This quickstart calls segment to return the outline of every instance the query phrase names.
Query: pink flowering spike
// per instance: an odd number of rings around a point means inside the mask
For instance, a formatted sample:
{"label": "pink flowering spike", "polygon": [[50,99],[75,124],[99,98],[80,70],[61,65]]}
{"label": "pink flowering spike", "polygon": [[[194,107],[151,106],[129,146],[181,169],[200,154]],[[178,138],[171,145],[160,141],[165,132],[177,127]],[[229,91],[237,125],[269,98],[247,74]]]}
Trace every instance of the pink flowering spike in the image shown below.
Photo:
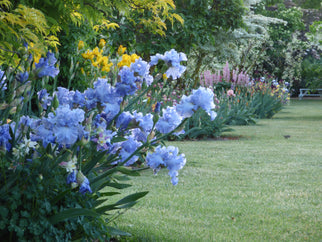
{"label": "pink flowering spike", "polygon": [[223,69],[223,77],[226,82],[229,82],[230,80],[230,75],[229,64],[227,60],[225,67]]}

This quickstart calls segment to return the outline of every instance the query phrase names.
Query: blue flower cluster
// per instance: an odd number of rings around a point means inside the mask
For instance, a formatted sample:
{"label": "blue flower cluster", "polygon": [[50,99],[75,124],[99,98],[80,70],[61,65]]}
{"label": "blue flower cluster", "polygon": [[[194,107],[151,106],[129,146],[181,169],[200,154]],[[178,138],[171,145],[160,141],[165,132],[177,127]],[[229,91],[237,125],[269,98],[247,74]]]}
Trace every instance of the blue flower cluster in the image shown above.
{"label": "blue flower cluster", "polygon": [[145,82],[149,87],[153,81],[153,77],[149,74],[150,69],[150,65],[146,62],[141,59],[143,58],[139,58],[134,61],[130,66],[131,67],[123,66],[119,73],[120,81],[116,83],[115,88],[116,86],[116,92],[121,96],[133,95],[136,91],[138,89],[137,84],[137,83],[141,83]]}
{"label": "blue flower cluster", "polygon": [[[11,130],[23,138],[24,132],[29,131],[30,142],[37,142],[45,147],[50,145],[59,149],[67,149],[75,145],[80,146],[84,143],[79,141],[93,142],[96,147],[97,152],[104,152],[112,157],[115,164],[129,166],[135,163],[140,157],[140,151],[147,144],[156,145],[155,140],[159,137],[175,131],[185,118],[189,118],[198,108],[202,108],[214,119],[216,114],[213,110],[215,106],[213,101],[214,95],[211,90],[201,87],[188,96],[183,96],[182,100],[176,106],[163,109],[159,118],[160,103],[156,106],[154,114],[147,113],[123,111],[123,104],[127,101],[126,96],[135,94],[138,83],[146,82],[150,86],[154,79],[149,73],[150,67],[157,64],[160,59],[166,62],[169,68],[166,75],[175,79],[181,76],[185,69],[179,62],[187,60],[185,54],[171,50],[162,55],[158,54],[152,57],[150,64],[139,58],[129,67],[123,67],[118,74],[119,79],[114,87],[106,79],[100,78],[94,83],[92,88],[88,88],[84,92],[72,91],[59,86],[52,96],[44,89],[37,92],[41,107],[47,111],[48,115],[40,118],[21,117],[16,128],[14,121]],[[167,167],[173,184],[178,184],[178,172],[185,164],[186,160],[183,154],[179,155],[178,149],[171,146],[167,148],[158,146],[153,153],[148,153],[146,159],[147,165],[156,170],[163,166]],[[54,66],[57,60],[52,53],[48,52],[47,58],[42,58],[36,66],[36,70],[39,77],[46,76],[54,76],[59,73]],[[68,184],[77,183],[80,187],[80,193],[91,192],[88,179],[79,170],[70,168],[67,180]],[[9,152],[11,148],[10,124],[0,125],[0,145]],[[28,78],[28,73],[20,73],[19,82],[25,82]],[[75,167],[75,163],[71,163],[70,167]],[[54,101],[58,101],[58,105],[54,105]],[[141,152],[147,152],[146,148]]]}
{"label": "blue flower cluster", "polygon": [[9,150],[11,149],[11,145],[9,141],[10,140],[12,139],[9,132],[9,124],[5,124],[0,126],[0,151],[2,147],[3,148],[5,149],[3,150]]}
{"label": "blue flower cluster", "polygon": [[74,170],[68,174],[67,179],[67,184],[70,184],[72,187],[79,186],[79,192],[83,194],[87,193],[92,193],[92,191],[90,187],[90,184],[88,178],[87,178],[83,175],[81,171]]}
{"label": "blue flower cluster", "polygon": [[178,170],[182,169],[186,162],[186,159],[184,154],[179,155],[179,151],[177,147],[171,146],[166,147],[158,146],[156,148],[154,153],[148,153],[146,158],[148,166],[150,166],[155,172],[156,173],[161,167],[162,166],[166,166],[169,171],[169,175],[171,178],[172,184],[175,185],[178,183]]}
{"label": "blue flower cluster", "polygon": [[[156,130],[163,134],[169,133],[176,129],[183,119],[191,117],[195,111],[196,111],[200,108],[204,109],[210,116],[212,121],[216,118],[217,114],[213,109],[215,108],[214,99],[214,93],[209,88],[200,87],[196,90],[193,90],[191,95],[187,96],[184,95],[179,103],[174,107],[167,107],[167,109],[163,109],[163,114],[160,118],[156,124]],[[176,133],[177,135],[183,133],[183,129],[180,133]]]}
{"label": "blue flower cluster", "polygon": [[27,81],[29,77],[29,73],[27,71],[25,72],[19,73],[16,78],[18,82],[22,83],[22,84],[26,82]]}
{"label": "blue flower cluster", "polygon": [[84,120],[84,110],[80,109],[70,109],[70,107],[66,105],[60,105],[55,111],[55,113],[49,113],[48,118],[43,117],[42,119],[34,121],[31,126],[34,132],[32,133],[31,138],[34,141],[41,141],[45,147],[46,146],[51,143],[52,144],[56,143],[62,146],[68,147],[75,143],[79,139],[85,135],[85,131],[82,123]]}
{"label": "blue flower cluster", "polygon": [[214,99],[214,94],[211,89],[203,87],[199,87],[197,90],[193,90],[191,95],[189,96],[183,96],[181,101],[180,102],[176,107],[177,112],[186,118],[187,117],[191,117],[191,116],[198,108],[202,108],[203,109],[210,115],[212,121],[216,118],[217,114],[212,110],[215,108]]}
{"label": "blue flower cluster", "polygon": [[169,133],[171,132],[181,124],[182,120],[182,116],[177,112],[175,107],[167,107],[164,111],[163,109],[163,114],[160,118],[156,124],[156,130],[163,134]]}
{"label": "blue flower cluster", "polygon": [[57,60],[55,57],[54,53],[48,52],[46,58],[40,58],[38,63],[35,64],[36,68],[36,72],[39,78],[46,76],[54,77],[59,74],[59,69],[57,69],[54,65],[56,64]]}
{"label": "blue flower cluster", "polygon": [[185,54],[181,52],[179,53],[173,49],[171,49],[171,50],[164,53],[164,55],[158,54],[155,55],[151,57],[150,65],[152,66],[158,64],[159,60],[163,60],[168,66],[168,70],[165,73],[167,77],[172,77],[174,80],[178,78],[185,72],[186,68],[186,67],[180,64],[181,61],[187,61],[187,58]]}

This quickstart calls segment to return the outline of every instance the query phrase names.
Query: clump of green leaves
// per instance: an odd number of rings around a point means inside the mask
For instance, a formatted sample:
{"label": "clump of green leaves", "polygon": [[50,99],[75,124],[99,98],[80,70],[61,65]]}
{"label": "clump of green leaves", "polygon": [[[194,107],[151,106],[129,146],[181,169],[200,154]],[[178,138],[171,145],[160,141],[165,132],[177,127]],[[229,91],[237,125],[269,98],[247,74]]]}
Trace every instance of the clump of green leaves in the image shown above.
{"label": "clump of green leaves", "polygon": [[[110,211],[130,208],[137,202],[135,201],[143,196],[148,192],[136,193],[108,205],[103,204],[112,196],[120,193],[116,190],[131,186],[119,181],[126,180],[128,175],[138,175],[138,171],[132,171],[129,169],[117,167],[103,171],[102,168],[91,168],[93,162],[86,162],[83,169],[84,175],[88,176],[92,181],[91,187],[95,195],[83,195],[65,183],[66,179],[61,179],[66,176],[65,171],[57,164],[68,159],[70,153],[66,152],[57,156],[50,146],[43,148],[38,149],[38,158],[19,164],[12,162],[13,158],[7,156],[1,155],[1,177],[0,204],[1,217],[0,228],[0,236],[7,241],[16,241],[41,240],[48,241],[53,239],[59,241],[68,241],[79,238],[84,238],[106,240],[113,236],[127,234],[109,226],[117,214],[111,215]],[[101,154],[95,152],[95,147],[84,147],[83,152],[87,152],[96,163],[104,163],[107,168],[108,166],[107,162]],[[109,187],[110,189],[102,191],[102,187]],[[93,180],[94,173],[100,174]],[[7,172],[8,169],[13,172]]]}

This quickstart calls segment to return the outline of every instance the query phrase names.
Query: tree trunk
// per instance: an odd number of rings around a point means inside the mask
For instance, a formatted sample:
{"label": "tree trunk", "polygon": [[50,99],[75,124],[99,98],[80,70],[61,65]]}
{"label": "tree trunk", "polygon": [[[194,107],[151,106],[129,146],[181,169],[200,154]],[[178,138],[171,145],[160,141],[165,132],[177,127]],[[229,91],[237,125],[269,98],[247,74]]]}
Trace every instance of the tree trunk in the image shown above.
{"label": "tree trunk", "polygon": [[194,89],[197,88],[199,81],[199,72],[201,68],[203,61],[204,57],[205,59],[206,54],[205,52],[201,52],[198,58],[196,65],[196,67],[193,73],[192,78],[194,83],[193,86]]}

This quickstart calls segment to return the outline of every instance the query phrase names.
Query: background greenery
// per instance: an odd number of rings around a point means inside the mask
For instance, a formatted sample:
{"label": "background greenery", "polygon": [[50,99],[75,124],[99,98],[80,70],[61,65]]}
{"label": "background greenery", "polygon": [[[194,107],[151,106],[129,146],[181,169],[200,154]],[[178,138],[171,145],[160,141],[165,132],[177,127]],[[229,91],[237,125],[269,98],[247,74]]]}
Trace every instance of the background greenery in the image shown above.
{"label": "background greenery", "polygon": [[[161,53],[172,48],[188,54],[188,70],[183,80],[178,80],[178,84],[193,83],[194,88],[198,87],[199,75],[206,67],[211,69],[228,61],[234,68],[238,66],[240,71],[247,71],[250,76],[257,76],[269,74],[292,83],[293,94],[296,95],[301,87],[311,87],[322,86],[321,78],[313,80],[307,69],[313,70],[315,74],[321,73],[315,67],[316,63],[320,64],[321,46],[321,38],[318,34],[322,13],[321,5],[316,1],[251,0],[242,1],[238,0],[221,1],[201,0],[178,1],[166,0],[151,1],[147,0],[123,1],[107,0],[92,1],[82,0],[73,1],[69,0],[43,1],[35,0],[17,0],[13,1],[1,0],[2,11],[1,15],[4,21],[0,24],[1,33],[11,34],[0,34],[0,43],[1,63],[17,61],[22,54],[19,48],[24,42],[29,43],[34,41],[34,46],[29,48],[35,54],[45,54],[45,48],[49,46],[60,53],[60,66],[62,66],[58,79],[59,84],[67,86],[70,78],[69,69],[73,67],[70,56],[73,55],[79,39],[92,46],[98,43],[99,39],[103,38],[107,40],[109,48],[113,50],[121,44],[127,47],[130,53],[134,52],[145,58],[156,53]],[[85,81],[74,79],[76,88],[83,85]],[[53,9],[58,9],[59,16]],[[13,53],[18,54],[12,58]]]}

